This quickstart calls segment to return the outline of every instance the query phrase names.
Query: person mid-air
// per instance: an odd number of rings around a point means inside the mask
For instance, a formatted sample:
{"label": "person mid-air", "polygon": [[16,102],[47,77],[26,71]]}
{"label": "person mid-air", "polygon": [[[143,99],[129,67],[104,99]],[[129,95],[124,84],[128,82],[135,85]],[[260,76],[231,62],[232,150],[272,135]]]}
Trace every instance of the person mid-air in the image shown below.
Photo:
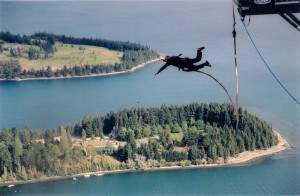
{"label": "person mid-air", "polygon": [[157,75],[158,74],[169,66],[172,65],[179,68],[179,70],[188,71],[186,72],[193,71],[197,71],[202,68],[206,66],[211,67],[210,63],[207,60],[206,62],[199,65],[195,65],[194,63],[200,62],[202,58],[202,50],[206,47],[202,47],[197,49],[197,54],[196,58],[192,59],[186,57],[186,58],[179,57],[181,56],[181,54],[177,56],[166,56],[161,59],[165,62],[166,62],[166,64],[160,68],[156,74],[154,75]]}

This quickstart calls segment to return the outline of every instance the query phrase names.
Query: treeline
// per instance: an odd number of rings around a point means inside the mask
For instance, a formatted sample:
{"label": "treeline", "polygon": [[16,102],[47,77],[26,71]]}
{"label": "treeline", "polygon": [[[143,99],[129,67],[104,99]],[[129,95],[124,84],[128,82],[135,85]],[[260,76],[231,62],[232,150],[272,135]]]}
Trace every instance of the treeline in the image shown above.
{"label": "treeline", "polygon": [[[48,77],[46,78],[59,77],[63,77],[84,76],[94,74],[102,74],[116,72],[127,71],[133,68],[138,65],[146,62],[152,59],[151,58],[142,60],[139,55],[138,58],[134,57],[129,60],[129,62],[125,61],[121,64],[109,65],[89,65],[77,66],[77,65],[70,67],[65,66],[61,69],[54,70],[49,66],[46,68],[38,69],[40,70],[30,69],[29,70],[23,69],[23,71],[18,61],[14,60],[8,61],[0,61],[0,79],[13,79],[18,78],[22,79],[29,78],[41,78]],[[134,52],[137,53],[139,52]]]}
{"label": "treeline", "polygon": [[[26,78],[53,77],[81,76],[85,75],[125,71],[129,70],[138,65],[149,61],[158,58],[159,54],[148,46],[134,43],[101,39],[83,38],[75,38],[70,36],[50,34],[51,33],[36,33],[30,36],[17,34],[17,36],[9,32],[1,32],[0,33],[0,40],[11,43],[27,44],[29,45],[38,46],[44,50],[45,58],[54,52],[53,44],[56,42],[60,42],[66,44],[75,44],[95,46],[108,48],[109,49],[123,52],[123,56],[120,64],[110,65],[89,65],[77,66],[77,65],[69,67],[65,66],[63,69],[53,70],[49,67],[45,69],[36,70],[32,69],[19,71],[15,72],[14,67],[18,65],[18,61],[4,62],[0,63],[0,78],[10,79],[19,78],[23,79]],[[28,53],[29,59],[37,59],[39,54],[34,48],[31,48]],[[1,67],[6,67],[5,70]]]}
{"label": "treeline", "polygon": [[120,51],[122,52],[126,50],[132,50],[136,51],[143,50],[150,50],[149,46],[145,46],[137,43],[130,43],[128,40],[127,42],[121,41],[114,41],[105,39],[81,38],[77,38],[70,36],[62,35],[58,35],[50,33],[44,32],[39,32],[32,35],[27,35],[23,34],[22,36],[19,34],[13,34],[8,31],[1,31],[0,34],[0,39],[6,42],[11,43],[15,43],[31,45],[37,45],[37,47],[40,43],[40,40],[46,40],[53,44],[57,41],[60,42],[67,44],[87,45],[94,46],[103,47],[112,50]]}
{"label": "treeline", "polygon": [[[51,176],[56,175],[68,175],[90,171],[120,169],[141,169],[177,165],[184,166],[217,163],[226,163],[229,157],[248,150],[265,149],[277,144],[277,137],[273,134],[271,125],[242,109],[239,109],[240,121],[238,130],[235,130],[235,120],[232,106],[227,104],[204,104],[195,103],[181,106],[174,105],[168,106],[164,105],[159,108],[145,108],[125,109],[107,114],[93,117],[85,117],[74,126],[61,126],[57,128],[44,131],[32,131],[27,128],[21,131],[14,128],[10,129],[5,129],[0,132],[0,181],[35,179],[43,175]],[[87,138],[102,137],[107,134],[112,139],[123,141],[125,145],[119,145],[117,149],[107,145],[102,151],[87,147],[85,142]],[[111,156],[120,161],[120,165],[106,160],[105,156]],[[81,145],[74,145],[73,137],[82,138]],[[140,138],[148,142],[137,142]],[[175,135],[182,135],[178,138],[172,136]]]}
{"label": "treeline", "polygon": [[70,36],[61,35],[57,35],[45,32],[40,32],[33,35],[32,36],[33,38],[37,38],[36,37],[44,39],[49,39],[49,37],[54,40],[60,42],[67,44],[87,45],[94,46],[103,47],[112,50],[120,51],[122,52],[128,50],[138,51],[143,50],[150,50],[149,46],[145,46],[137,43],[132,43],[128,41],[127,42],[121,41],[115,41],[104,39],[82,38],[77,38]]}
{"label": "treeline", "polygon": [[[38,179],[44,176],[65,176],[84,172],[102,170],[109,170],[119,168],[119,166],[109,162],[103,157],[97,157],[97,162],[91,159],[91,154],[86,154],[86,148],[83,143],[77,146],[73,144],[71,133],[72,127],[69,126],[65,127],[62,126],[57,129],[51,130],[47,130],[44,132],[38,130],[32,131],[27,128],[21,131],[13,128],[11,129],[3,129],[0,133],[0,183],[10,181]],[[59,136],[59,139],[55,138]]]}
{"label": "treeline", "polygon": [[18,61],[0,61],[0,79],[3,78],[10,79],[15,78],[21,75],[22,73],[22,69]]}
{"label": "treeline", "polygon": [[[0,40],[10,43],[26,44],[32,46],[36,46],[40,49],[36,49],[32,47],[29,49],[28,54],[30,60],[34,59],[38,59],[41,53],[45,54],[44,55],[44,58],[47,59],[51,53],[53,57],[53,55],[55,50],[54,47],[55,42],[55,38],[49,34],[49,36],[40,37],[35,35],[29,36],[26,35],[20,36],[20,34],[15,35],[10,33],[9,31],[5,32],[1,31],[0,34]],[[21,53],[19,45],[18,47],[11,47],[10,50],[10,55],[13,57],[17,57],[21,56]],[[0,51],[1,53],[3,50],[1,44]]]}
{"label": "treeline", "polygon": [[[231,105],[223,104],[200,104],[196,103],[183,106],[163,106],[160,108],[149,108],[127,109],[111,113],[103,117],[99,116],[95,118],[85,118],[78,124],[74,128],[74,135],[81,135],[83,130],[89,137],[98,133],[93,130],[103,130],[103,134],[110,134],[110,137],[120,140],[124,140],[128,142],[128,135],[133,134],[135,139],[159,135],[159,144],[163,146],[166,151],[154,156],[167,160],[174,160],[170,157],[182,157],[183,161],[187,156],[194,164],[196,160],[204,162],[216,163],[221,156],[225,162],[229,156],[234,156],[239,153],[244,151],[269,148],[277,143],[277,139],[273,134],[271,125],[264,121],[259,120],[257,117],[252,115],[245,110],[239,109],[240,121],[238,130],[234,130],[236,121],[233,113],[233,109]],[[121,161],[132,159],[134,154],[140,152],[137,150],[129,149],[130,155],[124,157],[124,150],[123,148],[117,156]],[[188,147],[189,153],[185,155],[173,151],[174,147]],[[183,137],[182,141],[172,140],[170,133],[178,133],[183,132]],[[179,158],[174,158],[175,161]],[[145,156],[146,154],[139,154]]]}

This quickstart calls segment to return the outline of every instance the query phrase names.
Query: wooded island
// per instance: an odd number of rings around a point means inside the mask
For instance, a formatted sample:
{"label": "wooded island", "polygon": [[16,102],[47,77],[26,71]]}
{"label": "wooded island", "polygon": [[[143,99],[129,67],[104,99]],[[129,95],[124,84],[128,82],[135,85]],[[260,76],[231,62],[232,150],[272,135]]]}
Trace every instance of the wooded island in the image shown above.
{"label": "wooded island", "polygon": [[19,180],[23,181],[54,176],[69,176],[86,172],[121,170],[131,169],[136,170],[154,169],[169,166],[183,166],[221,164],[226,164],[230,158],[236,156],[245,151],[265,150],[277,144],[279,139],[274,133],[270,124],[260,119],[246,110],[239,108],[240,121],[238,130],[235,130],[235,119],[233,115],[233,109],[232,105],[215,103],[207,104],[194,103],[186,105],[164,105],[158,108],[140,108],[124,109],[104,115],[100,115],[92,117],[85,117],[75,125],[60,126],[56,129],[40,130],[31,130],[27,127],[20,131],[15,128],[3,129],[0,133],[0,183]]}

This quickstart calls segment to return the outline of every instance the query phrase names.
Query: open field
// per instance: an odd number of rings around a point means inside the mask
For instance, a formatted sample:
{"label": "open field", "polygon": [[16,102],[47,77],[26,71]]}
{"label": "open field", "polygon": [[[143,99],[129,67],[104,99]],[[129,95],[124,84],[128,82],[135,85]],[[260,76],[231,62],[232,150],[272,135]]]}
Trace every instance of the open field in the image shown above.
{"label": "open field", "polygon": [[11,57],[10,50],[4,50],[3,53],[0,53],[0,57],[1,61],[18,60],[22,68],[27,70],[32,69],[39,70],[37,69],[47,68],[48,66],[52,67],[52,70],[61,69],[66,65],[68,67],[78,65],[87,65],[85,64],[93,65],[102,64],[113,65],[120,62],[120,60],[123,54],[122,52],[107,50],[109,49],[99,47],[82,45],[77,45],[56,43],[54,46],[55,50],[54,55],[46,59],[45,60],[44,55],[41,51],[40,57],[36,60],[29,60],[28,55],[28,50],[32,47],[37,50],[40,49],[36,46],[34,46],[19,44],[18,45],[14,44],[6,43],[2,46],[6,48],[13,47],[19,47],[21,52],[21,56],[17,57]]}

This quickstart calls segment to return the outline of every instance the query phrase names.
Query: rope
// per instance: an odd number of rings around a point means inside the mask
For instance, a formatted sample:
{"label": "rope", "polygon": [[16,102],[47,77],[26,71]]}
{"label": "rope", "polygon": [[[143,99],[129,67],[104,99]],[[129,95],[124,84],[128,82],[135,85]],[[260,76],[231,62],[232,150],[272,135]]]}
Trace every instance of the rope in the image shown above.
{"label": "rope", "polygon": [[[247,22],[246,26],[249,27],[250,26],[251,18],[249,14],[248,24]],[[242,17],[241,20],[244,21],[246,20],[246,17]]]}
{"label": "rope", "polygon": [[221,83],[214,77],[212,75],[202,71],[196,70],[198,71],[187,70],[183,70],[181,71],[190,72],[196,72],[206,75],[210,77],[214,80],[223,88],[227,95],[229,99],[231,104],[234,106],[232,99],[227,90],[222,84],[223,83]]}
{"label": "rope", "polygon": [[216,78],[209,74],[205,72],[201,71],[194,71],[196,72],[204,74],[210,77],[214,80],[223,88],[227,95],[232,105],[234,105],[232,100],[227,90]]}
{"label": "rope", "polygon": [[234,114],[236,117],[236,130],[238,130],[239,119],[239,115],[238,106],[239,108],[238,99],[238,74],[237,57],[236,40],[236,32],[235,28],[236,22],[234,9],[234,5],[232,3],[233,13],[233,29],[232,33],[234,40],[234,52],[235,66],[235,70],[236,86],[236,96],[234,108]]}
{"label": "rope", "polygon": [[286,92],[299,106],[300,104],[300,103],[289,91],[282,83],[274,73],[270,67],[269,66],[264,59],[262,55],[258,49],[249,32],[244,23],[243,21],[243,23],[244,27],[254,47],[262,60],[267,68],[268,68],[269,71],[279,84]]}

